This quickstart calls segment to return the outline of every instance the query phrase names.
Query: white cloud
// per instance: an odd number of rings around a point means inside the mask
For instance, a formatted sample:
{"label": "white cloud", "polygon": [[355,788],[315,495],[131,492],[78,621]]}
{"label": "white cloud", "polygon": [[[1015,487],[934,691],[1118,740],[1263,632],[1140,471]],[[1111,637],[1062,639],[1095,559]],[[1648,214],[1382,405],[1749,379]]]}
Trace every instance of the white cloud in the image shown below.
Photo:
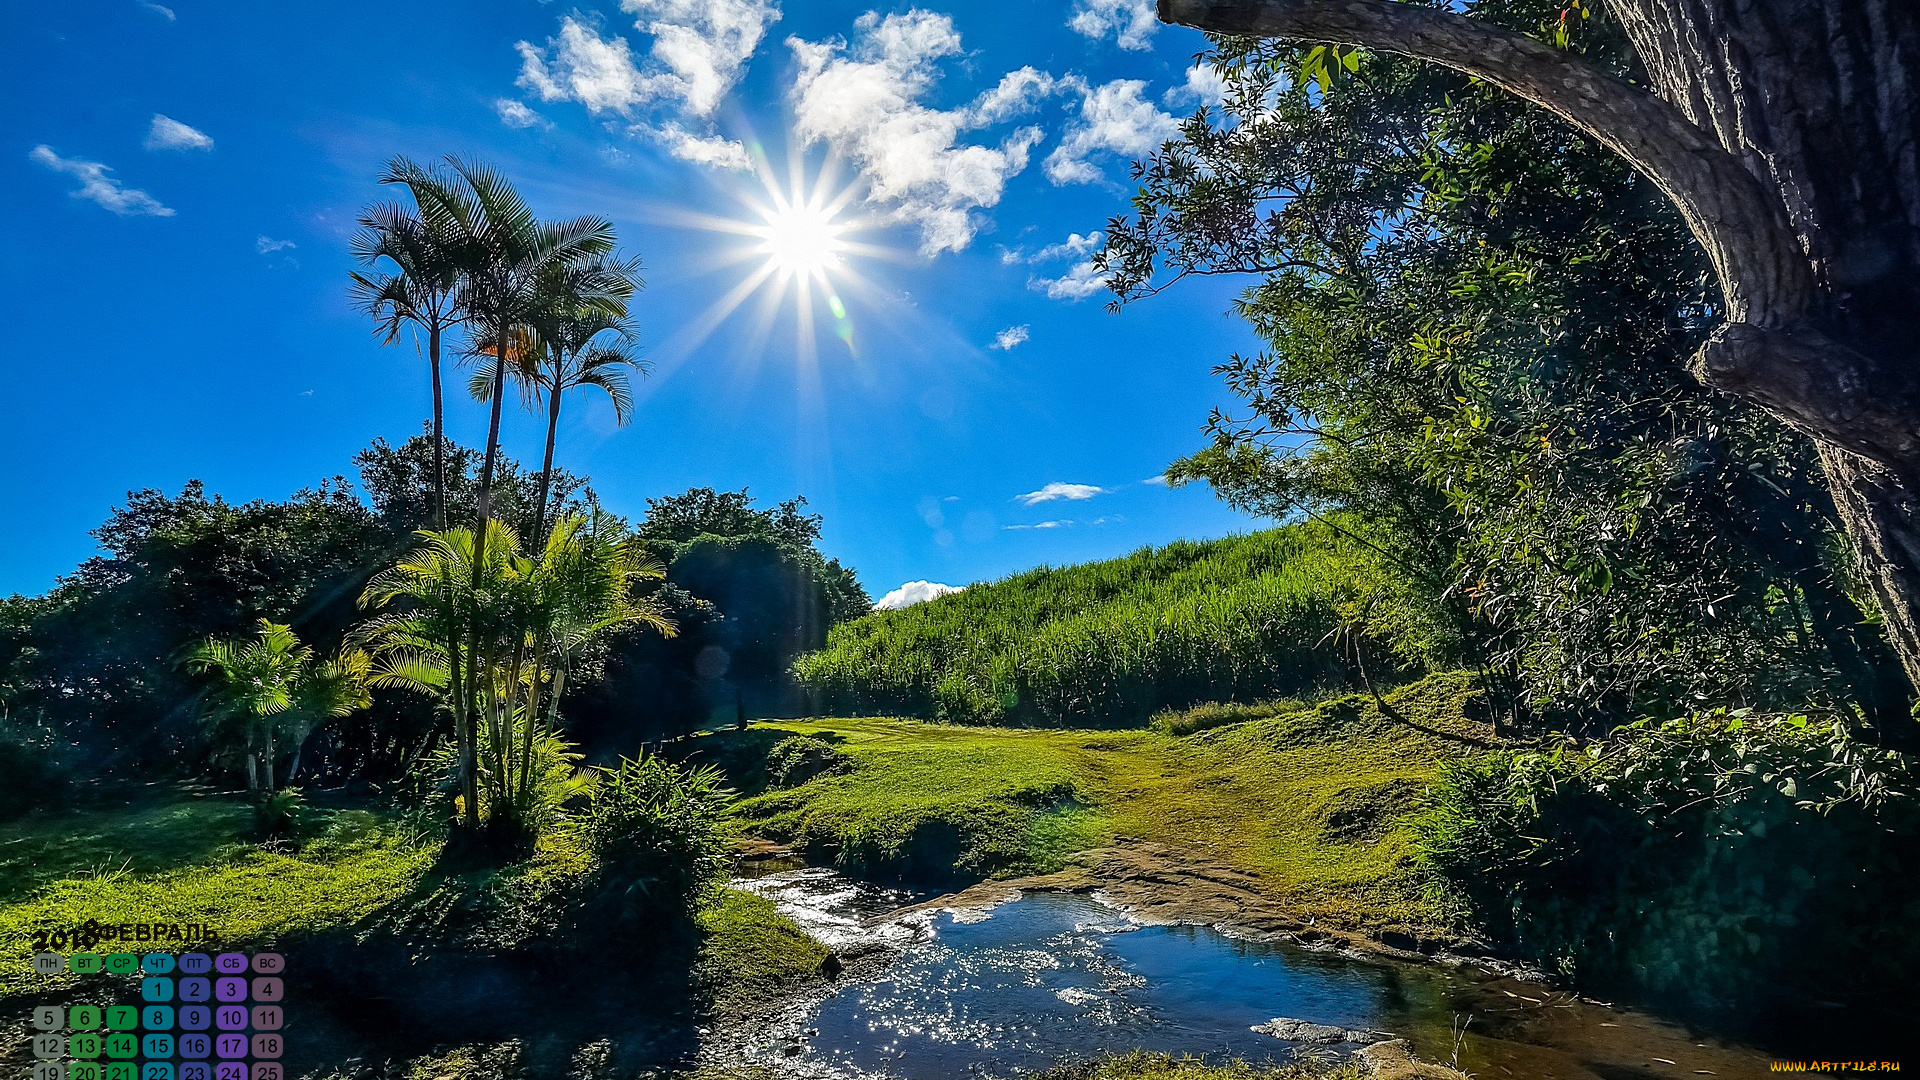
{"label": "white cloud", "polygon": [[123,187],[119,182],[106,175],[111,169],[102,163],[80,159],[67,159],[59,156],[48,146],[43,144],[35,147],[28,155],[30,159],[54,171],[73,176],[81,182],[81,187],[72,192],[73,197],[86,199],[116,214],[123,215],[173,216],[175,212],[142,190]]}
{"label": "white cloud", "polygon": [[1016,497],[1023,505],[1030,506],[1057,499],[1076,500],[1085,500],[1106,493],[1106,489],[1094,485],[1057,482],[1050,482],[1039,489]]}
{"label": "white cloud", "polygon": [[1076,523],[1072,520],[1066,519],[1044,521],[1032,524],[1014,524],[1003,526],[1003,529],[1012,531],[1042,529],[1051,529],[1071,527]]}
{"label": "white cloud", "polygon": [[615,112],[623,114],[660,93],[660,76],[643,74],[633,61],[629,44],[624,37],[601,38],[597,30],[570,15],[563,18],[558,36],[549,40],[545,50],[523,40],[515,45],[522,58],[522,71],[516,83],[547,101],[575,100],[585,106],[590,113]]}
{"label": "white cloud", "polygon": [[1144,50],[1150,47],[1150,38],[1158,27],[1154,0],[1077,0],[1074,12],[1067,25],[1083,35],[1097,40],[1112,34],[1121,49]]}
{"label": "white cloud", "polygon": [[1035,252],[1027,261],[1034,263],[1040,263],[1065,258],[1086,256],[1104,242],[1104,234],[1100,231],[1096,230],[1087,234],[1071,233],[1065,241],[1044,247]]}
{"label": "white cloud", "polygon": [[[710,117],[743,73],[746,64],[781,13],[773,0],[621,0],[621,9],[636,18],[635,26],[653,39],[645,58],[636,60],[632,44],[619,33],[603,36],[599,28],[571,15],[562,18],[558,34],[539,47],[525,40],[515,44],[522,61],[517,85],[546,101],[578,101],[592,114],[613,113],[636,119],[627,129],[628,134],[655,142],[678,159],[718,168],[745,169],[751,166],[744,146],[714,132]],[[505,123],[528,127],[537,115],[520,103],[503,101],[497,105]]]}
{"label": "white cloud", "polygon": [[755,53],[769,26],[780,18],[779,7],[770,0],[621,0],[621,10],[636,16],[636,26],[655,38],[650,55],[670,77],[669,88],[684,101],[687,111],[698,117],[709,116],[741,76],[746,61]]}
{"label": "white cloud", "polygon": [[1209,64],[1198,63],[1187,70],[1185,84],[1169,89],[1161,98],[1169,107],[1186,103],[1218,107],[1224,104],[1226,93],[1226,82],[1224,74],[1217,68]]}
{"label": "white cloud", "polygon": [[177,17],[173,9],[149,0],[140,0],[139,7],[164,17],[169,22],[176,21]]}
{"label": "white cloud", "polygon": [[207,150],[213,147],[214,141],[204,133],[188,125],[156,112],[152,118],[150,129],[144,144],[145,148],[151,150]]}
{"label": "white cloud", "polygon": [[876,610],[894,610],[961,591],[965,588],[923,580],[907,582],[884,595],[875,605]]}
{"label": "white cloud", "polygon": [[1030,326],[1025,324],[1004,328],[996,334],[992,348],[1003,351],[1008,351],[1027,341],[1030,335]]}
{"label": "white cloud", "polygon": [[499,98],[494,104],[495,109],[503,123],[511,127],[520,128],[542,127],[549,129],[552,125],[543,116],[520,101],[512,98]]}
{"label": "white cloud", "polygon": [[1074,264],[1062,275],[1054,278],[1034,277],[1029,279],[1027,287],[1042,292],[1052,299],[1082,300],[1106,287],[1107,275],[1098,271],[1093,261],[1089,259]]}
{"label": "white cloud", "polygon": [[268,254],[297,247],[295,241],[274,239],[265,235],[257,237],[256,248],[259,254]]}
{"label": "white cloud", "polygon": [[713,167],[745,171],[751,169],[751,160],[744,144],[719,135],[699,135],[689,131],[677,123],[671,122],[646,133],[666,147],[671,155],[682,160]]}
{"label": "white cloud", "polygon": [[1093,153],[1112,151],[1134,156],[1144,156],[1178,134],[1179,123],[1143,96],[1145,81],[1121,79],[1088,90],[1083,96],[1079,118],[1045,162],[1044,172],[1056,184],[1093,182],[1102,178],[1102,172],[1087,160]]}
{"label": "white cloud", "polygon": [[1164,472],[1162,473],[1142,480],[1141,483],[1146,485],[1167,487],[1172,485],[1168,476]]}
{"label": "white cloud", "polygon": [[1026,168],[1029,152],[1042,136],[1039,128],[1020,127],[994,146],[960,143],[959,132],[1013,113],[1014,101],[1001,87],[1039,84],[1040,72],[1030,78],[1017,72],[970,106],[942,111],[922,103],[939,77],[938,61],[961,53],[961,40],[948,15],[915,10],[882,18],[871,11],[856,20],[854,41],[787,39],[800,68],[792,94],[797,131],[804,142],[825,141],[858,166],[868,184],[868,199],[890,210],[894,218],[919,227],[923,254],[966,248],[981,227],[976,212],[998,205],[1008,179]]}
{"label": "white cloud", "polygon": [[1085,80],[1073,75],[1058,78],[1028,65],[1005,74],[996,86],[978,96],[963,112],[966,127],[981,127],[1011,119],[1031,111],[1044,99],[1058,92],[1085,89]]}

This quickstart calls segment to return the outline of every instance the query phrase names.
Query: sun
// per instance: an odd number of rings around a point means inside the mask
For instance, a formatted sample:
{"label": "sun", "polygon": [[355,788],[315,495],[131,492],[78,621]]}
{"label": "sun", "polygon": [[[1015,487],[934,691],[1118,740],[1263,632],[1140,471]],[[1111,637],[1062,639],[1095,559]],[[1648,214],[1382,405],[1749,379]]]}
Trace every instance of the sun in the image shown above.
{"label": "sun", "polygon": [[783,199],[762,211],[764,223],[751,231],[762,240],[757,250],[764,255],[770,268],[788,277],[822,277],[840,262],[847,245],[844,238],[847,228],[829,208],[810,202],[789,202]]}

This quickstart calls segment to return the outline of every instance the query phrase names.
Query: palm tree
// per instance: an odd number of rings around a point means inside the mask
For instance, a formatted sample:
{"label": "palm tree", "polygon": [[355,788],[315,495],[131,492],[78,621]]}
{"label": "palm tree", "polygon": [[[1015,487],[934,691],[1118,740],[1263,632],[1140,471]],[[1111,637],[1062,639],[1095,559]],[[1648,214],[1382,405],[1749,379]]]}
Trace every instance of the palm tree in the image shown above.
{"label": "palm tree", "polygon": [[[418,533],[423,544],[394,567],[374,577],[360,599],[363,606],[380,611],[356,631],[355,642],[373,651],[369,683],[436,693],[447,685],[453,674],[444,641],[462,639],[475,644],[467,654],[471,669],[482,673],[475,705],[487,722],[475,726],[476,786],[461,814],[476,821],[483,810],[491,823],[529,824],[544,797],[537,787],[552,778],[565,748],[553,738],[566,675],[587,643],[611,627],[638,623],[671,635],[674,625],[658,601],[631,595],[636,581],[664,576],[661,566],[644,561],[609,519],[568,515],[555,524],[538,559],[522,555],[517,535],[502,523],[490,522],[491,542],[482,545],[470,529]],[[466,596],[469,580],[480,580],[480,596]],[[552,685],[543,716],[543,688]]]}
{"label": "palm tree", "polygon": [[217,735],[241,744],[251,794],[277,789],[274,771],[277,742],[288,738],[296,745],[293,771],[297,772],[299,747],[311,730],[326,718],[345,716],[370,704],[367,692],[368,658],[358,650],[346,649],[334,660],[316,661],[314,649],[301,643],[290,627],[262,618],[255,637],[229,640],[211,638],[194,647],[182,661],[191,671],[214,674],[218,679],[207,719]]}
{"label": "palm tree", "polygon": [[369,206],[360,219],[361,229],[350,242],[356,259],[371,270],[385,261],[395,266],[394,272],[350,272],[354,297],[375,317],[388,345],[398,338],[404,325],[413,324],[427,332],[432,391],[434,528],[444,531],[447,526],[444,417],[441,354],[443,335],[466,320],[459,292],[459,265],[449,238],[436,232],[419,216],[392,202]]}
{"label": "palm tree", "polygon": [[[635,335],[629,322],[581,299],[581,285],[611,276],[623,276],[641,288],[637,260],[594,260],[558,268],[541,282],[544,302],[509,354],[506,374],[518,383],[529,404],[545,399],[548,415],[545,447],[532,536],[545,534],[559,418],[565,392],[578,387],[597,387],[609,395],[618,425],[631,421],[633,402],[629,378],[633,372],[646,373],[648,366],[629,351]],[[497,349],[470,378],[469,389],[477,399],[485,400],[500,373]]]}
{"label": "palm tree", "polygon": [[[479,340],[494,342],[496,358],[538,311],[541,279],[555,268],[607,255],[615,242],[611,222],[588,215],[561,222],[541,222],[504,177],[488,166],[450,156],[444,168],[425,168],[404,157],[393,158],[380,180],[408,187],[426,228],[443,239],[460,276],[460,302]],[[456,641],[448,651],[451,666],[449,684],[460,746],[467,824],[478,825],[477,700],[480,693],[480,665],[470,662],[462,672],[462,650]],[[473,534],[475,546],[472,571],[476,576],[486,563],[492,492],[498,452],[506,363],[495,364],[488,435],[484,451]],[[629,277],[615,273],[580,281],[580,303],[622,316],[634,286]],[[466,645],[469,652],[478,647],[476,617]],[[478,576],[473,579],[473,602],[478,603]]]}

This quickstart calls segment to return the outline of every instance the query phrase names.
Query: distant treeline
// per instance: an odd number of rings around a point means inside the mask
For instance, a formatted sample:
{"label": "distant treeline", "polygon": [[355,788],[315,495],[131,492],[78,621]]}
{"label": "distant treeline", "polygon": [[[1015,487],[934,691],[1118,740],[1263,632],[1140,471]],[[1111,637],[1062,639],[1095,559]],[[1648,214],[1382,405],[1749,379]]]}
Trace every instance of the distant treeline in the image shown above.
{"label": "distant treeline", "polygon": [[[245,636],[262,616],[291,626],[303,640],[329,655],[363,614],[358,600],[370,577],[421,543],[414,531],[432,524],[431,439],[420,436],[397,445],[377,441],[356,456],[358,484],[337,476],[284,500],[228,504],[195,480],[178,493],[135,491],[94,534],[104,549],[41,596],[0,598],[0,768],[13,759],[38,762],[46,776],[231,775],[204,723],[207,683],[182,667],[184,653],[209,637]],[[820,523],[799,498],[758,510],[746,492],[698,489],[650,501],[647,515],[627,529],[644,556],[666,568],[665,580],[648,583],[679,627],[673,638],[625,629],[592,646],[562,704],[569,731],[595,759],[605,760],[710,721],[793,710],[801,698],[788,670],[794,656],[823,644],[830,624],[871,610],[852,572],[816,550]],[[367,709],[324,725],[306,740],[299,780],[324,785],[396,778],[427,754],[444,731],[429,697],[384,689]],[[497,518],[522,532],[532,524],[538,475],[503,457],[492,494]],[[449,514],[463,521],[477,496],[478,452],[447,443]],[[598,506],[584,480],[560,470],[552,483],[561,512]]]}
{"label": "distant treeline", "polygon": [[898,610],[884,611],[833,628],[823,650],[800,658],[794,669],[820,714],[901,714],[959,722],[1025,725],[1140,724],[1159,709],[1225,699],[1248,700],[1358,683],[1359,672],[1349,643],[1338,634],[1339,605],[1358,561],[1351,542],[1322,524],[1300,524],[1202,543],[1182,541],[1105,561],[1030,571]]}

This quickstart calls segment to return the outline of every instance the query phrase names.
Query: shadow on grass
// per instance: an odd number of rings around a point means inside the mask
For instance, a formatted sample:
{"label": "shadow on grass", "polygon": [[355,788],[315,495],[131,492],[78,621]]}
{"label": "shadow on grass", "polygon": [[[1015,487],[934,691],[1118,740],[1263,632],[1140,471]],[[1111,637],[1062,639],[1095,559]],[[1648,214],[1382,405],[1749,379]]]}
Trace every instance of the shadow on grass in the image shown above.
{"label": "shadow on grass", "polygon": [[289,1040],[288,1068],[292,1076],[345,1067],[349,1075],[384,1075],[375,1063],[408,1061],[472,1046],[497,1047],[511,1042],[516,1076],[565,1076],[583,1054],[621,1074],[688,1060],[696,1047],[707,1002],[695,974],[699,938],[692,927],[663,927],[643,938],[622,937],[568,913],[581,908],[561,902],[565,891],[585,886],[586,880],[535,859],[489,870],[446,864],[426,872],[407,894],[352,926],[305,934],[281,944],[288,958],[287,999],[300,1002],[300,1038]]}
{"label": "shadow on grass", "polygon": [[832,732],[804,732],[764,722],[750,728],[706,732],[667,746],[664,753],[676,762],[692,765],[711,765],[720,769],[728,778],[728,786],[742,797],[758,794],[766,790],[771,782],[769,761],[773,747],[789,738],[802,734],[831,743],[845,742],[845,736]]}
{"label": "shadow on grass", "polygon": [[242,793],[217,793],[180,785],[154,785],[106,793],[82,806],[37,811],[7,823],[8,838],[0,842],[0,904],[18,901],[49,882],[79,875],[105,876],[122,872],[149,874],[214,860],[225,849],[246,843],[253,820],[251,805]]}

